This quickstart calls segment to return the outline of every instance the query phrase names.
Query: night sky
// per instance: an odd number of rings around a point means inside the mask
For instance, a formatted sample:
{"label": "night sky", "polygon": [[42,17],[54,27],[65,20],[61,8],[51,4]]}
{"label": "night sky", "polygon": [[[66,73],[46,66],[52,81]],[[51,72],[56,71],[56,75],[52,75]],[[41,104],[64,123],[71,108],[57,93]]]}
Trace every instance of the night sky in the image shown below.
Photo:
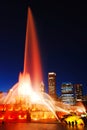
{"label": "night sky", "polygon": [[12,2],[8,0],[9,1],[4,1],[0,2],[0,91],[7,91],[18,81],[18,77],[19,73],[23,71],[24,51],[25,38],[26,28],[27,14],[27,10],[28,6],[30,6],[32,10],[37,30],[38,37],[42,62],[43,71],[44,77],[44,82],[47,89],[47,84],[48,72],[55,72],[57,75],[57,92],[59,96],[60,94],[60,87],[62,82],[82,83],[85,89],[86,89],[87,79],[87,16],[86,11],[87,11],[86,7],[87,7],[86,3],[80,3],[80,1],[75,2],[63,1],[58,2],[58,0],[52,0],[54,1],[46,0],[16,0],[12,1]]}

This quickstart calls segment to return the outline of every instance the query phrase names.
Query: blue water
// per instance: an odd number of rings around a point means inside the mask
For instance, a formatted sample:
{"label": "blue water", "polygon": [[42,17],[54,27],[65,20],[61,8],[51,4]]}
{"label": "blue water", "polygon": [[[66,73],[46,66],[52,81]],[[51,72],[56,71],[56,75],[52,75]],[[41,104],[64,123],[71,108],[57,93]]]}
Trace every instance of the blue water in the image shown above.
{"label": "blue water", "polygon": [[59,123],[57,124],[52,124],[38,123],[8,123],[6,124],[0,124],[0,130],[87,130],[87,127],[77,127],[65,126]]}

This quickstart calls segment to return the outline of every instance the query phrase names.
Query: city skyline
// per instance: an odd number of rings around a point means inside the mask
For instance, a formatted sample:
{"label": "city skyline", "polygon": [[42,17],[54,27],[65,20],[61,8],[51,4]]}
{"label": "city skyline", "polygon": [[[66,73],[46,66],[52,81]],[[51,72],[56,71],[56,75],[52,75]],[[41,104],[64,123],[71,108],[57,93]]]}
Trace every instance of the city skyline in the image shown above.
{"label": "city skyline", "polygon": [[84,10],[83,10],[84,16],[80,15],[81,6],[83,9],[84,5],[79,3],[74,4],[70,3],[69,7],[66,3],[56,3],[56,1],[55,0],[52,4],[51,2],[46,2],[48,3],[38,1],[38,0],[35,2],[32,0],[32,2],[19,2],[15,1],[13,4],[9,2],[5,3],[3,1],[0,7],[0,14],[1,18],[0,25],[0,62],[1,60],[0,69],[0,87],[1,91],[5,91],[9,90],[12,86],[18,79],[18,75],[20,71],[23,71],[23,61],[25,37],[26,27],[27,7],[30,6],[33,12],[34,17],[37,29],[40,48],[41,55],[42,59],[42,65],[44,76],[44,80],[46,88],[47,88],[48,81],[47,80],[48,72],[55,72],[57,75],[57,89],[60,89],[60,85],[64,82],[81,83],[85,84],[87,83],[86,76],[87,72],[86,49],[87,45],[86,44],[87,39],[86,38],[86,26],[85,15]]}

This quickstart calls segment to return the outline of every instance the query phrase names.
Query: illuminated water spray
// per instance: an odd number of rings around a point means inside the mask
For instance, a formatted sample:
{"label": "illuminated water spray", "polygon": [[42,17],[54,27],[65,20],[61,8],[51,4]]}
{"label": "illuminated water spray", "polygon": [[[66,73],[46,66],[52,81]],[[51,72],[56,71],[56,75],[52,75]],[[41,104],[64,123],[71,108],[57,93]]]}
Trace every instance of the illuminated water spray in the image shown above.
{"label": "illuminated water spray", "polygon": [[[58,118],[55,112],[55,104],[50,97],[50,96],[45,93],[40,92],[40,85],[42,81],[43,78],[42,73],[41,63],[39,51],[37,35],[36,34],[35,26],[32,14],[30,8],[28,8],[28,14],[27,21],[26,34],[25,45],[24,62],[24,68],[23,73],[21,73],[19,74],[19,78],[18,83],[17,83],[11,88],[9,92],[5,98],[3,102],[5,104],[16,104],[19,100],[19,104],[22,101],[25,105],[27,110],[27,108],[31,109],[32,104],[44,105],[46,111],[51,111],[53,113],[54,117]],[[38,117],[41,118],[41,117],[42,116]],[[48,115],[47,119],[49,117]],[[47,116],[46,113],[45,115]]]}
{"label": "illuminated water spray", "polygon": [[29,74],[30,74],[31,82],[32,82],[32,86],[36,89],[38,89],[42,80],[42,73],[41,62],[40,57],[38,44],[38,40],[37,38],[35,26],[31,10],[32,9],[28,8],[28,12],[27,23],[26,33],[25,46],[24,62],[24,69],[23,73],[24,75]]}
{"label": "illuminated water spray", "polygon": [[4,101],[6,103],[10,102],[12,99],[11,97],[15,97],[15,95],[18,95],[18,97],[23,96],[21,97],[27,96],[27,97],[31,95],[32,95],[33,91],[39,91],[40,89],[40,85],[42,81],[42,71],[40,57],[38,43],[38,39],[37,39],[35,27],[33,18],[32,13],[30,8],[28,8],[28,15],[27,20],[26,35],[25,44],[24,61],[24,68],[23,73],[20,73],[19,75],[19,79],[17,84],[12,87]]}

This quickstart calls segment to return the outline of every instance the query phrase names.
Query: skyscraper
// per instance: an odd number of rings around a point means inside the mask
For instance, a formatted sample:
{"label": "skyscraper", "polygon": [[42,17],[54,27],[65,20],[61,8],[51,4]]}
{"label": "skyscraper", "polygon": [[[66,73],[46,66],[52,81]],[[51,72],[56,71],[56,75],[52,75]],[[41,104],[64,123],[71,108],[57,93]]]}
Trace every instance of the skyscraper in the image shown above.
{"label": "skyscraper", "polygon": [[70,83],[63,83],[61,86],[61,98],[64,103],[69,103],[67,104],[74,105],[75,103],[74,96],[73,85]]}
{"label": "skyscraper", "polygon": [[74,84],[75,93],[75,97],[76,101],[82,101],[83,93],[83,88],[82,90],[83,86],[82,84]]}
{"label": "skyscraper", "polygon": [[48,93],[51,97],[55,98],[56,96],[56,73],[52,72],[49,72],[48,75]]}

